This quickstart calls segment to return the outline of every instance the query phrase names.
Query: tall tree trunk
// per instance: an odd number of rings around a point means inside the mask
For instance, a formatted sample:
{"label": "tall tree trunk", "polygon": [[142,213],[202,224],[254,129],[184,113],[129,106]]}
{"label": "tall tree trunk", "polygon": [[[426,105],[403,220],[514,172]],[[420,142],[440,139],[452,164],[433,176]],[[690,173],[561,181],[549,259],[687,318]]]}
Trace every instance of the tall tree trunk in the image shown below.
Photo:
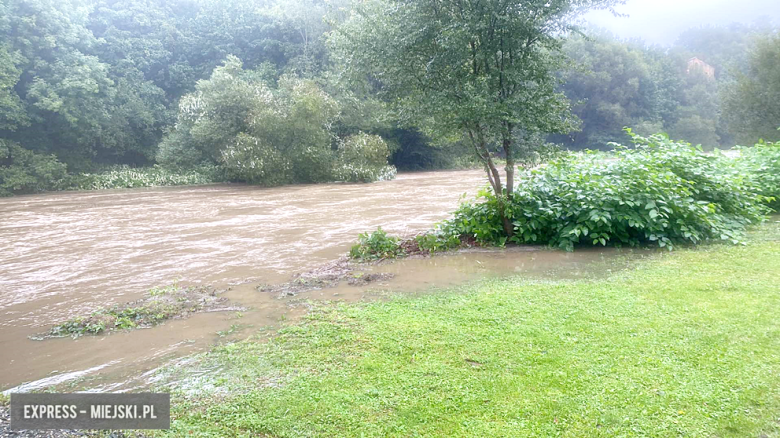
{"label": "tall tree trunk", "polygon": [[506,131],[502,136],[502,145],[506,158],[506,164],[505,168],[506,176],[506,199],[501,212],[503,227],[508,237],[512,237],[514,233],[514,227],[507,213],[507,208],[511,201],[514,191],[514,183],[515,159],[512,148],[512,142],[511,135],[513,126],[510,124],[506,124]]}
{"label": "tall tree trunk", "polygon": [[515,169],[516,165],[515,160],[511,146],[511,139],[505,138],[503,141],[503,148],[505,152],[506,158],[506,165],[505,169],[507,178],[506,177],[507,191],[507,195],[510,199],[514,192],[514,177]]}

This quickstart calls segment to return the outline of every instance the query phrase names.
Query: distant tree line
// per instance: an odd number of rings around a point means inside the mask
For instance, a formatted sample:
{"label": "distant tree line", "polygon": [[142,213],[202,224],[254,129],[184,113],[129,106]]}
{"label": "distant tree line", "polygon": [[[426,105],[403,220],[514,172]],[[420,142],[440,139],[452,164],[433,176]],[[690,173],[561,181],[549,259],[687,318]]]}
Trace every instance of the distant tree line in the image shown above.
{"label": "distant tree line", "polygon": [[554,136],[553,140],[574,149],[606,149],[609,142],[627,140],[622,128],[628,126],[643,136],[663,132],[673,138],[702,145],[706,148],[731,147],[737,142],[753,145],[760,137],[770,142],[779,139],[780,118],[778,100],[770,98],[780,92],[780,82],[775,77],[774,84],[765,76],[775,74],[780,66],[780,43],[775,30],[768,26],[751,26],[735,24],[727,27],[703,27],[691,29],[681,34],[674,46],[666,48],[645,45],[642,41],[619,41],[606,32],[595,31],[568,39],[564,48],[573,63],[572,68],[562,73],[563,81],[562,88],[573,105],[573,111],[581,121],[580,129],[569,134]]}

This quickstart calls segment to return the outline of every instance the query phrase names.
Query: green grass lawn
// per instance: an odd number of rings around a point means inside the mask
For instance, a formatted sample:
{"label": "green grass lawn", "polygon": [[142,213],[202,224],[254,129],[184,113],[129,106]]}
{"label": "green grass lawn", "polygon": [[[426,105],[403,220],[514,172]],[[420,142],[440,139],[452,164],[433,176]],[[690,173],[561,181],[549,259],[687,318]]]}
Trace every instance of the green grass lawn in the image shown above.
{"label": "green grass lawn", "polygon": [[385,302],[320,307],[303,323],[285,328],[269,342],[244,342],[220,347],[201,359],[201,367],[221,367],[215,378],[199,380],[191,396],[175,395],[172,435],[301,437],[306,436],[440,436],[444,437],[559,436],[574,437],[607,436],[780,437],[780,228],[775,220],[754,232],[749,246],[714,246],[665,254],[638,263],[637,268],[602,280],[532,282],[517,278],[486,281],[426,296],[398,297]]}

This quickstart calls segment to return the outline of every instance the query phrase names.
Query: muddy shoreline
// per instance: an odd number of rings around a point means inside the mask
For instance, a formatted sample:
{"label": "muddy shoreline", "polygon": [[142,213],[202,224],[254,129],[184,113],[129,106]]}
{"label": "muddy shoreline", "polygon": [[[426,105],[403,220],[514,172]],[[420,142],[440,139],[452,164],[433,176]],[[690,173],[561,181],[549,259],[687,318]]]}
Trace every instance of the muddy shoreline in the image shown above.
{"label": "muddy shoreline", "polygon": [[[174,285],[153,289],[140,299],[96,310],[89,314],[79,315],[72,319],[56,325],[49,330],[29,337],[36,341],[68,337],[76,339],[82,336],[100,336],[109,335],[115,332],[148,329],[165,324],[168,320],[184,319],[198,313],[223,312],[245,312],[251,309],[238,302],[233,302],[223,295],[232,288],[219,290],[210,286],[182,287]],[[304,293],[335,287],[344,282],[350,286],[366,286],[373,283],[392,279],[396,275],[388,273],[365,273],[363,268],[369,268],[388,261],[364,262],[355,262],[344,256],[332,262],[303,273],[295,274],[289,282],[272,285],[261,284],[255,287],[258,293],[266,293],[274,295],[278,298],[291,297]],[[430,257],[430,254],[419,254],[414,257]]]}

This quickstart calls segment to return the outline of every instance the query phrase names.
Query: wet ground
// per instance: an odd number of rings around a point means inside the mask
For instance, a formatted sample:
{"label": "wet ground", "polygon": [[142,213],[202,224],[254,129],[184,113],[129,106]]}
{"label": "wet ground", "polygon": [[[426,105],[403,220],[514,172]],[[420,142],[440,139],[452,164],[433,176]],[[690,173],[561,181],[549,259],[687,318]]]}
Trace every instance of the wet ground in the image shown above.
{"label": "wet ground", "polygon": [[[487,182],[480,171],[402,174],[394,181],[363,185],[329,184],[268,189],[240,186],[216,186],[50,194],[0,199],[0,390],[30,390],[58,384],[66,388],[69,383],[105,390],[123,390],[144,385],[151,369],[220,342],[238,339],[298,317],[306,311],[305,300],[320,299],[354,301],[380,296],[388,290],[404,292],[454,285],[486,276],[516,274],[538,277],[579,277],[621,267],[621,261],[641,254],[607,249],[568,253],[537,248],[516,248],[500,251],[477,250],[431,258],[410,259],[366,268],[366,273],[391,273],[394,278],[360,286],[340,284],[336,287],[288,296],[258,291],[258,287],[288,282],[292,275],[332,261],[347,251],[359,233],[382,226],[387,232],[408,236],[424,230],[448,216],[464,193],[472,195]],[[149,329],[113,333],[109,335],[35,341],[28,338],[76,315],[83,315],[105,306],[139,299],[150,288],[181,279],[181,283],[209,285],[227,290],[223,296],[250,309],[244,312],[204,313]]]}

